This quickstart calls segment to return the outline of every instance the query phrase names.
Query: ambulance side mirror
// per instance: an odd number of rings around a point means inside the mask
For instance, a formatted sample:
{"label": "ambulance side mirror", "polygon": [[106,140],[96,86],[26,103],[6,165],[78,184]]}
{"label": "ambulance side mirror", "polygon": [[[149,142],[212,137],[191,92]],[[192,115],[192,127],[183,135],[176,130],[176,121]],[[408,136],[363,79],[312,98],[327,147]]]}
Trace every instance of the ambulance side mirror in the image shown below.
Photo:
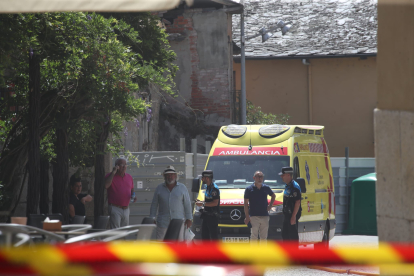
{"label": "ambulance side mirror", "polygon": [[306,193],[306,184],[304,179],[302,178],[297,178],[295,181],[298,183],[301,189],[301,193]]}
{"label": "ambulance side mirror", "polygon": [[200,188],[200,184],[201,180],[200,181],[200,176],[198,177],[193,179],[192,183],[192,187],[191,191],[193,192],[198,193]]}

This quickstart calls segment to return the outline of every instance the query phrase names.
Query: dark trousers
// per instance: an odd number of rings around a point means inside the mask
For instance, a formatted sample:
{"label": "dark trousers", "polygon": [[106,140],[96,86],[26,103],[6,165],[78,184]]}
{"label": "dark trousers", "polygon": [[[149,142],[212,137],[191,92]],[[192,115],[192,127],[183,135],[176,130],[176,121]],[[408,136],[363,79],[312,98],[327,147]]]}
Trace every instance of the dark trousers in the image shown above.
{"label": "dark trousers", "polygon": [[218,217],[214,215],[205,215],[204,213],[203,217],[202,226],[202,239],[205,240],[218,240]]}
{"label": "dark trousers", "polygon": [[284,215],[283,225],[282,234],[283,241],[295,242],[299,243],[298,228],[298,219],[296,219],[296,223],[295,225],[291,225],[290,221],[291,217],[291,215]]}

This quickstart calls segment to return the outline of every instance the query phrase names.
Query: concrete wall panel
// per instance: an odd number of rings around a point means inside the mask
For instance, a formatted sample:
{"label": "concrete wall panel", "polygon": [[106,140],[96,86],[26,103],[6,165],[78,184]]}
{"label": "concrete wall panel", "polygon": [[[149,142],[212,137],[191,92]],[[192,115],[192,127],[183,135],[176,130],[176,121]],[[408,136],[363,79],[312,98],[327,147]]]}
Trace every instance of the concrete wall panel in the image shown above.
{"label": "concrete wall panel", "polygon": [[[403,188],[402,195],[402,205],[404,210],[414,210],[414,202],[413,198],[414,192],[414,163],[413,159],[414,149],[414,114],[411,112],[401,112],[400,116],[401,138],[401,178],[405,180],[405,184]],[[414,211],[405,211],[403,217],[414,222]]]}
{"label": "concrete wall panel", "polygon": [[401,242],[409,240],[412,235],[410,232],[410,222],[403,219],[392,217],[384,217],[377,220],[378,230],[378,235],[381,241],[381,237],[387,237],[387,241],[397,242]]}
{"label": "concrete wall panel", "polygon": [[[404,211],[400,203],[403,198],[403,191],[401,169],[401,151],[399,143],[398,144],[400,134],[399,117],[399,112],[387,112],[387,114],[376,112],[375,117],[375,121],[376,137],[387,137],[387,139],[376,139],[376,145],[377,149],[384,149],[376,151],[377,184],[377,193],[376,197],[377,211],[377,217],[390,217],[403,218]],[[379,168],[387,168],[386,170],[382,170]]]}

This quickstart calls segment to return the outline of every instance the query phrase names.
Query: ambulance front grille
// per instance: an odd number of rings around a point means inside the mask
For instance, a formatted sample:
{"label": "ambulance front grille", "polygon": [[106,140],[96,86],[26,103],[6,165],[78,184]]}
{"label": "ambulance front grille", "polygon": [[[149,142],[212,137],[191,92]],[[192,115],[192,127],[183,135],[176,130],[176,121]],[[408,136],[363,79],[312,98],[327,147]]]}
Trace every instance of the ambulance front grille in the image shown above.
{"label": "ambulance front grille", "polygon": [[219,233],[223,235],[244,235],[249,236],[250,234],[250,228],[246,227],[219,227]]}
{"label": "ambulance front grille", "polygon": [[219,224],[244,224],[245,215],[244,212],[244,207],[242,206],[220,206],[220,209]]}

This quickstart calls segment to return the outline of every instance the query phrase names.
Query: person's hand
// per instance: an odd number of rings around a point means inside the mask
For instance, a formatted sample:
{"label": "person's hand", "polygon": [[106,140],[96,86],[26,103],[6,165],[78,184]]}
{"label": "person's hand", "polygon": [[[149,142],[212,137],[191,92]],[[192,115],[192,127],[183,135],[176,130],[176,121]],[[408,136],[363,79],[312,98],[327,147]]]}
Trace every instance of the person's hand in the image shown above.
{"label": "person's hand", "polygon": [[117,165],[113,167],[113,169],[112,174],[116,174],[119,169],[119,166]]}
{"label": "person's hand", "polygon": [[250,217],[246,217],[244,221],[245,224],[247,225],[250,221]]}
{"label": "person's hand", "polygon": [[290,221],[291,225],[295,225],[296,223],[296,218],[293,216],[292,216]]}
{"label": "person's hand", "polygon": [[92,197],[89,195],[86,196],[81,199],[81,203],[86,204],[84,203],[88,202],[92,200]]}
{"label": "person's hand", "polygon": [[270,210],[271,210],[272,206],[268,205],[267,208],[268,213]]}
{"label": "person's hand", "polygon": [[192,221],[187,219],[185,222],[185,224],[187,228],[191,228],[192,224]]}
{"label": "person's hand", "polygon": [[195,204],[200,207],[203,206],[203,202],[201,201],[196,201]]}
{"label": "person's hand", "polygon": [[135,203],[137,201],[137,197],[135,195],[133,202]]}

